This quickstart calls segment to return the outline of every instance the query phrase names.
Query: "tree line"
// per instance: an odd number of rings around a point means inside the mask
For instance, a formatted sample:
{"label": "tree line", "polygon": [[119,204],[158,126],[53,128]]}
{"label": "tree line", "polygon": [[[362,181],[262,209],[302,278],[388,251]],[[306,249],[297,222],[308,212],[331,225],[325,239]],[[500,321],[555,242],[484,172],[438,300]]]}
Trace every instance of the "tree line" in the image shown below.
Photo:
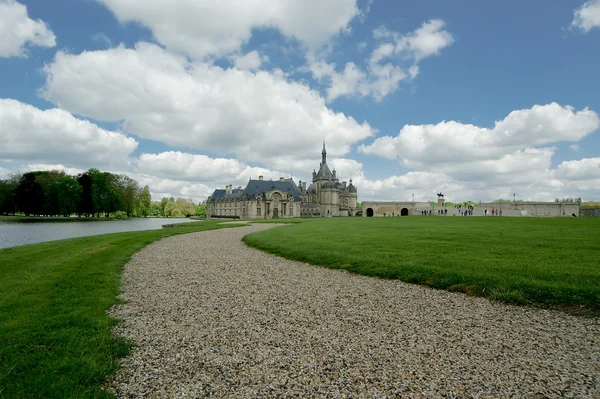
{"label": "tree line", "polygon": [[58,170],[46,171],[34,171],[21,174],[17,173],[4,180],[0,180],[0,214],[10,214],[21,213],[27,216],[69,216],[73,214],[80,216],[93,217],[107,216],[118,211],[122,211],[128,216],[149,216],[151,201],[149,187],[140,188],[138,182],[123,173],[119,175],[100,171],[96,169],[91,169],[85,172],[72,176]]}
{"label": "tree line", "polygon": [[23,214],[27,216],[59,216],[68,217],[74,214],[87,217],[107,217],[121,214],[128,217],[145,217],[149,216],[170,217],[205,216],[205,206],[194,204],[191,200],[167,198],[155,202],[151,201],[150,189],[147,185],[141,188],[137,181],[124,174],[115,174],[94,169],[89,170],[73,176],[59,170],[47,171],[36,171],[15,174],[4,180],[0,179],[0,214],[8,215]]}

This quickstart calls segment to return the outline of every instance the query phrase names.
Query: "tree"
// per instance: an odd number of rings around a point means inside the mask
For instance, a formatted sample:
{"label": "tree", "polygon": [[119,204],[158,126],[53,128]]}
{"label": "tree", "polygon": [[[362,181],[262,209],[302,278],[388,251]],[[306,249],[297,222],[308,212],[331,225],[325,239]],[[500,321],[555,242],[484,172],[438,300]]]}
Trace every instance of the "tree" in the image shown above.
{"label": "tree", "polygon": [[81,192],[77,210],[79,216],[83,215],[88,216],[91,214],[94,214],[96,209],[93,196],[92,179],[88,172],[84,172],[78,175],[77,175],[76,179],[81,188]]}
{"label": "tree", "polygon": [[195,215],[196,211],[193,203],[191,199],[190,200],[186,200],[182,198],[178,198],[175,202],[182,215],[186,216],[187,217]]}
{"label": "tree", "polygon": [[196,216],[201,217],[205,217],[206,215],[206,207],[205,203],[202,203],[195,206]]}
{"label": "tree", "polygon": [[66,176],[65,171],[53,170],[51,171],[37,171],[33,172],[36,177],[36,182],[40,184],[44,194],[42,211],[41,214],[49,216],[55,216],[60,214],[59,201],[59,183],[62,178]]}
{"label": "tree", "polygon": [[60,214],[66,217],[77,211],[78,206],[81,195],[82,189],[76,179],[70,176],[65,176],[58,182],[58,201]]}
{"label": "tree", "polygon": [[161,199],[160,206],[161,214],[162,216],[166,216],[165,211],[166,204],[169,202],[168,198],[164,197]]}
{"label": "tree", "polygon": [[0,180],[0,213],[7,215],[11,213],[14,215],[16,211],[16,206],[15,191],[18,185],[22,175],[14,174],[5,180]]}
{"label": "tree", "polygon": [[119,183],[123,204],[123,211],[125,211],[128,217],[132,216],[138,206],[139,202],[139,187],[138,182],[123,174],[119,176]]}
{"label": "tree", "polygon": [[182,215],[181,210],[178,208],[176,203],[172,201],[168,201],[165,206],[165,207],[163,215],[166,217],[181,217]]}
{"label": "tree", "polygon": [[23,174],[15,191],[16,207],[27,216],[32,215],[41,215],[43,210],[44,194],[42,186],[37,182],[35,173],[31,172]]}
{"label": "tree", "polygon": [[151,203],[151,212],[150,212],[152,216],[157,217],[164,216],[162,215],[162,211],[161,202],[155,201],[154,201],[152,202]]}
{"label": "tree", "polygon": [[140,196],[140,203],[139,208],[140,212],[140,216],[147,217],[151,212],[151,196],[150,192],[149,187],[147,184],[142,190]]}

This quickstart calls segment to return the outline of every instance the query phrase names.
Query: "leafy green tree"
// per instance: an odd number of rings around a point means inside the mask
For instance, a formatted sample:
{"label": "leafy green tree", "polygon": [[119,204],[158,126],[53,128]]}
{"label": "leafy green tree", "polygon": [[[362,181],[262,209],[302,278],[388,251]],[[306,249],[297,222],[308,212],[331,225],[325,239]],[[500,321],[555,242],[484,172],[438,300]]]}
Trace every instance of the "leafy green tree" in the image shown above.
{"label": "leafy green tree", "polygon": [[60,215],[59,200],[59,181],[67,175],[64,171],[54,170],[52,171],[37,171],[33,172],[36,177],[36,182],[40,184],[42,187],[44,194],[42,213],[43,215],[52,216]]}
{"label": "leafy green tree", "polygon": [[140,196],[140,204],[139,208],[140,212],[140,216],[147,217],[151,212],[151,196],[150,192],[149,187],[147,184],[142,190]]}
{"label": "leafy green tree", "polygon": [[123,174],[119,176],[119,183],[123,204],[122,210],[126,212],[127,216],[130,217],[134,215],[135,211],[138,206],[139,202],[139,185],[135,180],[131,178]]}
{"label": "leafy green tree", "polygon": [[206,215],[206,207],[205,203],[200,203],[202,204],[195,205],[196,216],[201,217],[205,217]]}
{"label": "leafy green tree", "polygon": [[166,217],[175,217],[182,216],[181,210],[177,207],[177,204],[173,201],[167,201],[167,202],[165,206],[163,215]]}
{"label": "leafy green tree", "polygon": [[151,202],[151,215],[155,217],[159,217],[164,215],[162,215],[162,210],[161,203],[162,202],[155,201]]}
{"label": "leafy green tree", "polygon": [[15,214],[17,208],[16,206],[15,191],[18,185],[21,178],[21,174],[14,174],[8,178],[4,180],[0,180],[0,213],[7,215],[10,214]]}
{"label": "leafy green tree", "polygon": [[64,176],[58,183],[59,190],[58,191],[58,201],[60,214],[66,217],[77,211],[78,206],[81,195],[82,189],[76,179],[70,176]]}
{"label": "leafy green tree", "polygon": [[190,200],[186,200],[182,198],[178,198],[175,202],[178,208],[181,212],[181,214],[187,217],[195,215],[196,211],[193,203],[191,199]]}
{"label": "leafy green tree", "polygon": [[166,216],[165,212],[165,208],[167,204],[169,201],[169,199],[165,197],[163,197],[160,202],[161,212],[161,214],[162,216]]}
{"label": "leafy green tree", "polygon": [[41,215],[43,210],[44,193],[41,185],[37,182],[35,173],[31,172],[23,174],[15,191],[16,208],[23,212],[26,216],[35,215]]}
{"label": "leafy green tree", "polygon": [[76,179],[81,188],[81,193],[79,201],[77,211],[79,217],[83,215],[87,216],[95,214],[96,209],[93,197],[92,179],[88,172],[84,172],[78,175],[77,175]]}

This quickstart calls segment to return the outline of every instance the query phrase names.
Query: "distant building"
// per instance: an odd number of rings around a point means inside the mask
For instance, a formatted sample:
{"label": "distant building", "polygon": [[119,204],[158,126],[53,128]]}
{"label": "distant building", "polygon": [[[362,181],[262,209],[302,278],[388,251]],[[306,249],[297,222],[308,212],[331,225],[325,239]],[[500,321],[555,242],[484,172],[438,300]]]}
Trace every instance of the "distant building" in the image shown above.
{"label": "distant building", "polygon": [[327,164],[325,143],[323,143],[322,158],[318,172],[313,171],[312,184],[306,189],[306,182],[299,181],[299,186],[291,178],[287,179],[280,177],[278,181],[266,180],[260,175],[258,180],[250,180],[245,188],[239,187],[234,189],[231,184],[222,189],[216,189],[207,201],[207,216],[246,219],[260,219],[327,216],[355,216],[357,211],[357,190],[350,179],[349,184],[338,180],[335,169],[332,172]]}

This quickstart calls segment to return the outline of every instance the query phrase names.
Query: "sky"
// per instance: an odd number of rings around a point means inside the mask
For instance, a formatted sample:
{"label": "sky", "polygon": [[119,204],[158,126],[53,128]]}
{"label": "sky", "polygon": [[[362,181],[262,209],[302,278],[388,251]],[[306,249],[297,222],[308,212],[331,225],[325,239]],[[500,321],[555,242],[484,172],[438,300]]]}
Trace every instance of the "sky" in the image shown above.
{"label": "sky", "polygon": [[361,200],[432,201],[441,190],[449,201],[487,201],[501,198],[546,201],[567,197],[600,200],[600,0],[508,0],[499,2],[430,0],[23,0],[0,0],[0,179],[20,171],[61,169],[72,175],[91,168],[125,174],[150,187],[153,201],[169,195],[203,201],[217,188],[245,186],[250,178],[309,180],[320,163],[322,143],[326,141],[328,160],[342,182],[352,179]]}

